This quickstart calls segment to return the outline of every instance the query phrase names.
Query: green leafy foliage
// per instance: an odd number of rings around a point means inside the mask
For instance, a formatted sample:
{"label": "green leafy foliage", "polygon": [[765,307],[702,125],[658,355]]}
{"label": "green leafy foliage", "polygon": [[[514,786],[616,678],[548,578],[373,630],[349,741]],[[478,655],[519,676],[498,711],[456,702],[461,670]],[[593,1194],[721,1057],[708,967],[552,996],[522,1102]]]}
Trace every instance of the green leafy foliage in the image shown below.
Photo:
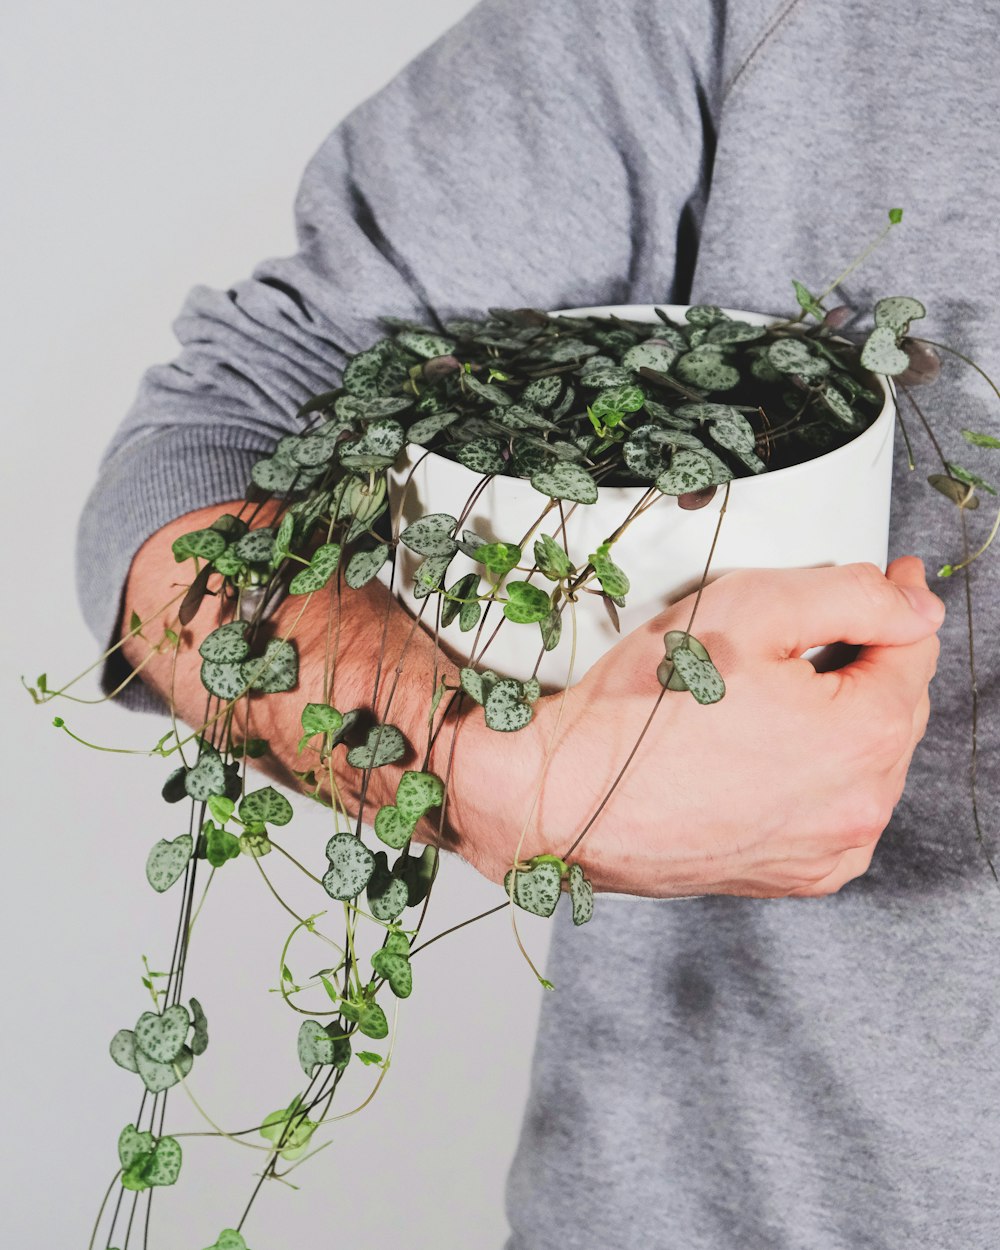
{"label": "green leafy foliage", "polygon": [[384,544],[380,544],[370,549],[355,551],[348,561],[345,572],[345,580],[348,586],[357,591],[374,579],[389,558],[389,548]]}
{"label": "green leafy foliage", "polygon": [[534,558],[540,572],[551,581],[558,581],[569,576],[574,569],[564,548],[550,536],[543,533],[534,543]]}
{"label": "green leafy foliage", "polygon": [[502,542],[494,542],[481,544],[476,550],[475,557],[498,580],[506,576],[520,561],[522,552],[519,545]]}
{"label": "green leafy foliage", "polygon": [[301,1095],[296,1095],[287,1108],[270,1113],[262,1122],[261,1135],[279,1148],[278,1152],[285,1160],[293,1160],[301,1156],[308,1147],[309,1142],[318,1125],[302,1110],[303,1102]]}
{"label": "green leafy foliage", "polygon": [[375,857],[359,838],[349,833],[341,832],[331,837],[326,846],[326,856],[331,865],[323,878],[323,886],[330,897],[342,901],[352,901],[365,888],[375,869]]}
{"label": "green leafy foliage", "polygon": [[214,529],[201,529],[181,536],[172,543],[172,551],[176,562],[180,562],[193,557],[211,561],[221,554],[226,546],[225,537]]}
{"label": "green leafy foliage", "polygon": [[399,729],[389,724],[383,724],[372,727],[369,731],[364,745],[355,747],[348,751],[347,760],[354,767],[364,769],[379,767],[393,763],[402,758],[406,752],[406,742]]}
{"label": "green leafy foliage", "polygon": [[580,925],[590,920],[593,914],[593,886],[586,878],[583,869],[577,862],[569,866],[568,877],[572,906],[572,917],[574,925]]}
{"label": "green leafy foliage", "polygon": [[203,827],[205,858],[213,868],[220,868],[229,860],[239,857],[240,851],[240,845],[239,838],[208,820]]}
{"label": "green leafy foliage", "polygon": [[298,678],[298,655],[293,641],[276,638],[267,643],[263,656],[245,661],[243,667],[244,679],[251,690],[261,693],[281,693],[295,688]]}
{"label": "green leafy foliage", "polygon": [[205,1248],[205,1250],[249,1250],[242,1235],[236,1229],[223,1229],[216,1241],[212,1246]]}
{"label": "green leafy foliage", "polygon": [[504,889],[509,895],[511,891],[511,877],[514,873],[513,898],[515,904],[525,910],[542,917],[549,917],[554,913],[560,897],[562,874],[558,865],[551,862],[541,862],[526,870],[508,870],[504,878]]}
{"label": "green leafy foliage", "polygon": [[314,593],[323,589],[335,572],[340,561],[341,547],[339,543],[328,543],[317,548],[310,561],[309,566],[294,576],[289,585],[289,593],[296,595]]}
{"label": "green leafy foliage", "polygon": [[451,534],[457,525],[456,518],[444,513],[437,513],[424,516],[406,527],[400,534],[400,541],[416,553],[428,556],[450,556],[456,550],[457,544]]}
{"label": "green leafy foliage", "polygon": [[188,834],[182,834],[172,841],[161,839],[155,843],[148,856],[145,869],[148,882],[157,893],[163,893],[182,875],[193,852],[193,837]]}
{"label": "green leafy foliage", "polygon": [[503,611],[506,618],[517,623],[537,623],[546,617],[551,607],[550,597],[544,590],[525,581],[507,582],[506,587],[508,598]]}
{"label": "green leafy foliage", "polygon": [[292,807],[288,800],[272,787],[268,786],[246,794],[239,804],[239,816],[244,823],[259,822],[279,826],[287,824],[292,818],[293,812]]}

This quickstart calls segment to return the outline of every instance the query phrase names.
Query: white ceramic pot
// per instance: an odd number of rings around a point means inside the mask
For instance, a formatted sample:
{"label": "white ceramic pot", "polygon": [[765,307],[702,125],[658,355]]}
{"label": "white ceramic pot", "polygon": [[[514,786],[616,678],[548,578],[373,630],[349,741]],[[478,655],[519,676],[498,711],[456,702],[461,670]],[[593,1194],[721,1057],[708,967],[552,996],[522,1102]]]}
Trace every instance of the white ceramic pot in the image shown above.
{"label": "white ceramic pot", "polygon": [[[733,481],[710,575],[745,567],[804,567],[867,561],[886,567],[895,405],[889,387],[882,381],[885,403],[876,421],[852,442],[808,462]],[[622,634],[632,629],[696,587],[706,564],[724,494],[721,487],[710,504],[696,511],[683,510],[666,495],[631,525],[612,550],[612,558],[628,573],[632,588],[619,614]],[[393,519],[400,529],[428,512],[445,512],[459,517],[481,476],[453,461],[410,445],[388,477]],[[481,493],[461,525],[492,541],[519,542],[535,523],[547,500],[524,479],[496,476]],[[591,505],[567,505],[566,546],[572,559],[581,564],[614,531],[646,489],[642,487],[599,487],[599,500]],[[539,629],[506,621],[476,664],[522,680],[531,675],[541,650]],[[620,638],[598,596],[584,594],[577,606],[577,651],[573,682]],[[399,544],[393,590],[416,616],[424,605],[422,624],[433,630],[435,603],[413,598],[413,571],[421,558]],[[569,630],[565,624],[561,642],[543,657],[536,674],[546,689],[565,686],[569,661]],[[652,305],[613,305],[558,310],[567,315],[615,315],[632,320],[659,323]],[[467,659],[476,632],[461,633],[457,619],[440,633],[442,643],[460,659]],[[481,567],[459,552],[449,569],[447,584]],[[780,318],[727,309],[731,316],[756,324],[770,324]],[[558,513],[551,512],[537,531],[557,535]],[[687,305],[660,305],[674,320],[682,320]],[[491,634],[500,614],[492,613],[483,640]],[[548,589],[550,584],[537,575],[533,580]]]}

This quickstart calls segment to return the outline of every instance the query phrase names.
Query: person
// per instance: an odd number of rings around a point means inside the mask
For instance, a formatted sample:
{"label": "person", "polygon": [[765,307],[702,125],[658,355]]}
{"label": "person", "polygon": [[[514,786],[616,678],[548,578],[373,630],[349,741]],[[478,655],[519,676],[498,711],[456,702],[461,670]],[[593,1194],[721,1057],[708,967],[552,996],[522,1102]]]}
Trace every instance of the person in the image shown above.
{"label": "person", "polygon": [[[699,610],[700,631],[723,638],[728,693],[709,722],[691,700],[671,701],[623,785],[578,850],[598,893],[593,921],[578,929],[557,910],[547,973],[559,988],[543,1000],[527,1107],[507,1184],[508,1250],[650,1247],[678,1250],[994,1247],[1000,1232],[1000,1020],[992,987],[1000,902],[971,825],[969,798],[970,691],[962,577],[927,590],[920,561],[908,556],[888,566],[729,573],[711,584]],[[1000,161],[990,126],[1000,94],[989,56],[998,5],[916,3],[906,13],[853,0],[835,6],[780,0],[485,0],[335,128],[307,167],[296,202],[298,253],[264,262],[228,291],[195,287],[174,327],[183,347],[175,362],[150,368],[105,457],[79,526],[78,573],[83,610],[102,644],[120,637],[125,613],[154,611],[177,576],[169,541],[235,507],[254,463],[286,432],[307,395],[336,386],[346,357],[381,337],[380,315],[448,319],[498,305],[557,308],[609,303],[702,302],[785,312],[795,277],[818,288],[876,231],[889,205],[905,205],[906,221],[837,291],[863,317],[880,295],[910,293],[928,303],[928,331],[988,365],[995,352],[1000,262],[981,225],[1000,213]],[[551,848],[544,831],[579,824],[636,735],[671,612],[626,637],[573,687],[568,720],[524,854]],[[464,758],[500,757],[516,782],[485,800],[458,777],[444,844],[499,881],[520,833],[520,799],[538,764],[529,731],[487,741],[469,725],[461,729]],[[962,549],[956,510],[897,458],[891,548],[939,563]],[[987,838],[997,830],[997,648],[979,648],[981,811]],[[262,701],[266,737],[292,744],[302,695],[317,687],[320,620],[306,615],[300,627],[300,691]],[[362,639],[384,604],[377,584],[343,607],[343,678],[361,700],[371,663]],[[980,453],[957,438],[979,398],[949,365],[934,392],[946,446],[978,472]],[[816,674],[798,656],[809,644],[839,640],[861,644],[857,659],[837,673]],[[202,698],[193,648],[178,664],[176,699],[182,715],[197,724]],[[131,707],[161,707],[170,674],[158,661],[122,697]],[[996,564],[984,556],[971,575],[980,616],[1000,602]],[[913,422],[914,455],[933,471],[928,437]],[[190,627],[194,644],[216,623],[203,610]],[[409,618],[391,610],[390,655]],[[407,667],[419,687],[428,650]],[[387,795],[399,774],[375,771]],[[542,699],[537,732],[551,722]]]}

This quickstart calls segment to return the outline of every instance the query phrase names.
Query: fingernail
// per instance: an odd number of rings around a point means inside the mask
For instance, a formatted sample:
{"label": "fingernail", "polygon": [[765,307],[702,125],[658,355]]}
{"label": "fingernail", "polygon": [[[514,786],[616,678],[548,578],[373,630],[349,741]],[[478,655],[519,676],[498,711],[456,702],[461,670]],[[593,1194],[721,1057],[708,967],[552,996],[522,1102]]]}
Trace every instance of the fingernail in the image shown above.
{"label": "fingernail", "polygon": [[920,587],[901,587],[902,592],[914,610],[921,616],[936,626],[940,625],[945,615],[945,606],[938,596],[928,589]]}

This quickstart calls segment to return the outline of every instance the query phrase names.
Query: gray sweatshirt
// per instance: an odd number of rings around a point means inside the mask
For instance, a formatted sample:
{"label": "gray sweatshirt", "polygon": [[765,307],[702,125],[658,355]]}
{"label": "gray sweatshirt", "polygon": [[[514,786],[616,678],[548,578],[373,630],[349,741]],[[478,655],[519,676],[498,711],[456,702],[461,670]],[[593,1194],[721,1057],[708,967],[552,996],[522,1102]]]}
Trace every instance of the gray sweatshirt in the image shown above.
{"label": "gray sweatshirt", "polygon": [[[187,510],[241,497],[253,461],[293,426],[293,412],[308,394],[337,385],[345,357],[379,338],[378,314],[459,316],[497,305],[551,308],[619,302],[710,302],[771,312],[790,310],[791,277],[821,287],[879,230],[889,206],[905,207],[904,225],[840,289],[845,301],[865,310],[881,294],[912,294],[929,304],[926,334],[954,344],[1000,375],[997,222],[1000,218],[999,83],[992,54],[1000,11],[996,0],[881,5],[844,0],[486,0],[333,130],[306,170],[296,204],[299,252],[266,262],[227,291],[193,288],[175,324],[181,354],[144,374],[136,401],[109,447],[80,524],[78,568],[82,607],[102,647],[112,637],[129,560],[146,537]],[[846,1250],[988,1250],[1000,1245],[1000,1018],[993,983],[1000,944],[1000,892],[990,878],[971,826],[968,778],[970,706],[962,578],[936,584],[949,606],[928,734],[915,755],[906,792],[865,876],[826,899],[665,901],[601,895],[592,923],[574,930],[567,908],[556,913],[548,974],[559,989],[544,997],[528,1107],[508,1184],[509,1250]],[[957,512],[923,480],[935,467],[928,440],[909,422],[921,472],[908,474],[899,439],[890,554],[920,553],[931,570],[961,550]],[[999,853],[998,561],[984,558],[971,578],[980,616],[981,778],[985,835]],[[1000,455],[965,447],[961,426],[999,429],[986,385],[948,365],[932,393],[948,455],[995,478]],[[971,517],[973,540],[986,535],[990,508]],[[137,690],[129,705],[155,706]]]}

